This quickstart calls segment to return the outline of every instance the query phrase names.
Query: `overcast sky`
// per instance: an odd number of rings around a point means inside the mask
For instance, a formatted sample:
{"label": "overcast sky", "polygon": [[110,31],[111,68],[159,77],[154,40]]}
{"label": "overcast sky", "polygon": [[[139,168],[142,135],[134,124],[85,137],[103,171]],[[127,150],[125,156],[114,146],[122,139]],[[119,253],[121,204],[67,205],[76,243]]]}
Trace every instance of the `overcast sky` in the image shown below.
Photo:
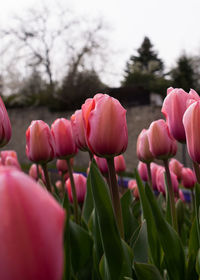
{"label": "overcast sky", "polygon": [[[154,45],[160,56],[164,61],[167,67],[174,65],[176,59],[184,51],[189,54],[200,54],[200,0],[112,0],[67,0],[63,1],[58,1],[64,3],[63,5],[70,8],[74,11],[79,14],[89,15],[95,17],[102,17],[108,24],[111,28],[110,36],[111,48],[113,47],[113,51],[117,53],[115,63],[113,65],[113,72],[117,74],[109,79],[115,86],[119,85],[125,64],[128,59],[140,45],[145,35],[149,37]],[[33,5],[35,6],[42,0],[1,0],[0,13],[0,24],[6,24],[13,14],[19,14]],[[48,5],[53,5],[54,0],[47,0]]]}

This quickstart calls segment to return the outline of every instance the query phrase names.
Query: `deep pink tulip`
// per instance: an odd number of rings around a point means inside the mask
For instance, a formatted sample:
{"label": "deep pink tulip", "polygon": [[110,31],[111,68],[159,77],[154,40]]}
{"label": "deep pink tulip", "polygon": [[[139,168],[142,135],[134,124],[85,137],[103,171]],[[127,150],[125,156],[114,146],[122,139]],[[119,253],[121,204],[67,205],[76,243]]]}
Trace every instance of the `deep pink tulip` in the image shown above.
{"label": "deep pink tulip", "polygon": [[126,169],[126,165],[125,160],[123,155],[119,155],[118,157],[117,155],[114,159],[114,162],[116,173],[124,172]]}
{"label": "deep pink tulip", "polygon": [[186,135],[187,145],[188,152],[192,160],[200,164],[200,147],[199,143],[200,137],[200,101],[199,101],[190,105],[186,111],[183,117],[183,122],[185,130]]}
{"label": "deep pink tulip", "polygon": [[92,153],[98,156],[103,157],[112,156],[116,156],[122,153],[126,150],[128,142],[128,138],[126,118],[126,111],[119,102],[118,100],[107,95],[98,94],[91,100],[87,100],[83,106],[82,104],[82,110],[84,122],[84,126],[87,144]]}
{"label": "deep pink tulip", "polygon": [[[56,166],[58,171],[62,173],[68,172],[68,166],[66,160],[62,159],[58,159],[56,162]],[[70,162],[71,166],[73,166],[74,160],[74,158],[70,158]]]}
{"label": "deep pink tulip", "polygon": [[[38,169],[38,171],[37,170],[37,166],[36,164],[32,164],[29,170],[29,176],[31,176],[34,180],[38,181],[41,177],[41,179],[44,183],[45,185],[46,183],[44,173],[44,172],[41,166],[39,164]],[[39,179],[38,176],[38,172],[39,170]]]}
{"label": "deep pink tulip", "polygon": [[135,199],[139,199],[139,192],[136,180],[134,179],[130,179],[132,180],[129,180],[128,184],[128,188],[132,191],[133,195],[135,198]]}
{"label": "deep pink tulip", "polygon": [[[77,197],[78,203],[83,203],[86,193],[86,184],[87,180],[86,177],[81,174],[74,173],[73,175],[74,179],[75,186]],[[66,187],[69,197],[69,199],[72,203],[73,201],[72,192],[70,179],[68,178],[66,181]]]}
{"label": "deep pink tulip", "polygon": [[[156,174],[157,189],[162,193],[165,195],[166,194],[165,187],[165,168],[163,167],[159,167]],[[173,189],[175,193],[178,193],[178,184],[179,186],[177,177],[171,170],[170,173],[172,184]]]}
{"label": "deep pink tulip", "polygon": [[182,165],[177,159],[173,158],[172,158],[169,163],[169,169],[176,174],[178,180],[181,180],[182,174],[183,163]]}
{"label": "deep pink tulip", "polygon": [[139,160],[144,162],[148,163],[152,161],[153,161],[154,156],[152,154],[150,150],[148,137],[147,130],[145,129],[143,129],[139,135],[137,139],[137,156]]}
{"label": "deep pink tulip", "polygon": [[182,171],[182,177],[181,184],[186,188],[190,189],[194,188],[195,183],[197,182],[196,177],[193,171],[189,168],[183,168]]}
{"label": "deep pink tulip", "polygon": [[157,164],[152,162],[150,166],[152,181],[152,186],[154,190],[157,190],[157,186],[156,177],[157,171],[160,166],[160,165]]}
{"label": "deep pink tulip", "polygon": [[11,137],[12,132],[11,129],[11,125],[9,117],[7,111],[3,102],[2,98],[0,96],[0,147],[2,147],[6,145],[9,141]]}
{"label": "deep pink tulip", "polygon": [[94,158],[96,162],[98,167],[102,174],[107,174],[108,172],[108,167],[107,162],[105,158],[98,157],[94,155]]}
{"label": "deep pink tulip", "polygon": [[64,118],[59,118],[61,119],[56,119],[51,126],[51,130],[55,143],[56,157],[62,159],[72,157],[77,153],[77,147],[75,143],[73,135],[72,130],[71,122],[68,120]]}
{"label": "deep pink tulip", "polygon": [[172,157],[176,154],[177,148],[176,142],[174,138],[170,135],[169,129],[166,122],[161,119],[156,121],[152,122],[148,130],[148,138],[149,142],[150,150],[154,157],[158,159],[166,159]]}
{"label": "deep pink tulip", "polygon": [[80,150],[87,151],[88,149],[85,137],[84,125],[83,121],[82,110],[78,110],[71,116],[71,120],[72,130],[73,134],[76,145]]}
{"label": "deep pink tulip", "polygon": [[0,167],[0,194],[0,218],[1,222],[0,237],[0,279],[5,280],[42,280],[46,279],[51,280],[59,280],[62,278],[63,264],[63,238],[65,214],[63,209],[50,194],[46,191],[33,180],[22,172],[10,167]]}
{"label": "deep pink tulip", "polygon": [[146,164],[142,162],[139,162],[138,167],[138,172],[142,180],[146,182],[148,181],[148,172]]}
{"label": "deep pink tulip", "polygon": [[0,154],[0,155],[2,162],[3,166],[5,163],[6,157],[9,156],[13,157],[17,159],[17,155],[16,151],[12,150],[3,150],[5,151],[1,151]]}
{"label": "deep pink tulip", "polygon": [[26,154],[29,159],[30,160],[36,163],[46,163],[54,158],[55,154],[55,144],[49,127],[46,123],[41,120],[35,120],[37,121],[32,121],[30,126],[29,127],[26,132]]}

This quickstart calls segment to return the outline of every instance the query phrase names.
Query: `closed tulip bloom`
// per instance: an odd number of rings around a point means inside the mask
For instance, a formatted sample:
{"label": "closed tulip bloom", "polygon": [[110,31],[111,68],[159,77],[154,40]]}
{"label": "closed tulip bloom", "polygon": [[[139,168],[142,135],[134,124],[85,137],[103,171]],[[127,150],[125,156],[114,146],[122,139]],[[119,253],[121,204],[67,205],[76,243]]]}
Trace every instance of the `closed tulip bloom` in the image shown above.
{"label": "closed tulip bloom", "polygon": [[183,115],[185,112],[187,108],[187,103],[190,97],[190,95],[182,89],[176,88],[172,90],[171,90],[169,94],[165,97],[162,108],[161,112],[165,115],[166,119],[170,132],[175,139],[180,142],[185,142],[186,140],[185,132],[182,119],[183,119]]}
{"label": "closed tulip bloom", "polygon": [[30,126],[29,127],[26,132],[26,154],[29,159],[30,160],[36,163],[46,163],[50,161],[54,158],[55,154],[55,146],[53,138],[49,127],[46,123],[41,120],[35,120],[37,121],[32,121]]}
{"label": "closed tulip bloom", "polygon": [[151,152],[150,150],[148,137],[147,130],[145,129],[143,129],[139,135],[137,139],[137,156],[139,160],[144,162],[149,163],[152,161],[153,161],[154,157]]}
{"label": "closed tulip bloom", "polygon": [[0,152],[0,156],[2,161],[2,164],[5,164],[5,161],[7,156],[10,156],[17,159],[17,155],[16,151],[12,150],[5,150]]}
{"label": "closed tulip bloom", "polygon": [[124,172],[126,169],[126,165],[125,160],[123,155],[119,155],[118,157],[117,155],[114,159],[114,162],[116,173]]}
{"label": "closed tulip bloom", "polygon": [[156,121],[152,122],[148,130],[148,138],[149,142],[150,150],[154,157],[158,159],[167,159],[174,156],[176,154],[177,148],[176,142],[175,140],[171,135],[169,131],[168,127],[165,121],[161,119]]}
{"label": "closed tulip bloom", "polygon": [[107,162],[105,158],[98,157],[94,155],[94,158],[96,162],[98,167],[102,174],[107,174],[108,172],[108,167]]}
{"label": "closed tulip bloom", "polygon": [[72,157],[77,153],[77,147],[75,143],[73,135],[72,130],[71,122],[68,120],[64,118],[59,118],[61,119],[56,119],[51,126],[51,130],[55,143],[56,157],[62,159]]}
{"label": "closed tulip bloom", "polygon": [[[163,167],[159,167],[156,174],[157,189],[162,193],[165,195],[166,194],[165,185],[165,168]],[[171,170],[170,173],[172,184],[173,189],[175,193],[178,193],[178,185],[179,185],[177,177]]]}
{"label": "closed tulip bloom", "polygon": [[138,172],[142,180],[146,182],[148,181],[148,172],[146,164],[142,162],[139,162],[138,167]]}
{"label": "closed tulip bloom", "polygon": [[[82,203],[81,204],[85,201],[84,200],[86,193],[86,184],[87,180],[86,177],[81,174],[77,174],[75,173],[73,174],[75,186],[77,197],[78,203]],[[73,201],[72,192],[70,179],[68,178],[66,181],[66,188],[68,193],[69,199],[72,203]]]}
{"label": "closed tulip bloom", "polygon": [[5,280],[41,280],[45,279],[52,280],[59,280],[62,278],[63,264],[63,235],[65,220],[65,212],[52,196],[28,176],[22,172],[10,167],[0,167],[0,218],[1,222],[0,237],[0,279]]}
{"label": "closed tulip bloom", "polygon": [[190,105],[186,111],[183,117],[183,122],[186,134],[187,147],[189,155],[193,161],[199,163],[200,165],[200,147],[199,143],[200,135],[200,101],[199,101]]}
{"label": "closed tulip bloom", "polygon": [[180,188],[179,190],[179,197],[183,203],[184,201],[185,203],[185,197],[183,192]]}
{"label": "closed tulip bloom", "polygon": [[183,168],[182,171],[182,177],[181,184],[186,188],[190,189],[194,188],[195,183],[197,182],[196,177],[193,171],[189,168]]}
{"label": "closed tulip bloom", "polygon": [[7,111],[3,102],[2,98],[0,96],[0,147],[2,147],[6,145],[9,141],[11,137],[12,132],[11,129],[11,125],[9,117]]}
{"label": "closed tulip bloom", "polygon": [[21,168],[17,158],[11,156],[7,156],[5,160],[5,164],[3,165],[7,166],[11,166],[17,168],[17,169],[21,170]]}
{"label": "closed tulip bloom", "polygon": [[160,166],[161,165],[159,165],[155,163],[151,163],[150,167],[152,180],[152,186],[154,190],[157,190],[157,186],[156,177],[157,171]]}
{"label": "closed tulip bloom", "polygon": [[[41,178],[44,184],[46,184],[44,173],[44,172],[41,166],[39,164],[38,168],[38,172],[37,170],[37,166],[36,164],[32,164],[29,170],[29,176],[31,177],[36,181],[37,181]],[[38,173],[39,170],[39,174]],[[37,176],[39,175],[39,177]]]}
{"label": "closed tulip bloom", "polygon": [[82,114],[82,110],[78,110],[71,116],[71,120],[72,130],[73,134],[76,145],[80,150],[87,151],[88,149],[85,137],[84,126]]}
{"label": "closed tulip bloom", "polygon": [[182,174],[182,172],[183,164],[182,164],[176,159],[172,158],[169,163],[169,169],[175,173],[177,177],[178,180],[181,180]]}
{"label": "closed tulip bloom", "polygon": [[136,180],[134,179],[132,179],[128,181],[128,188],[132,191],[133,195],[135,198],[135,199],[139,199],[139,192]]}
{"label": "closed tulip bloom", "polygon": [[[56,166],[58,171],[63,173],[68,172],[68,168],[66,160],[60,159],[59,158],[56,162]],[[74,160],[74,158],[71,158],[70,161],[71,166],[73,166]]]}
{"label": "closed tulip bloom", "polygon": [[87,144],[92,153],[98,155],[96,156],[105,157],[116,156],[122,153],[126,150],[128,142],[128,138],[126,118],[126,111],[119,102],[118,100],[107,95],[98,94],[94,98],[83,105],[82,107],[84,122],[84,126]]}

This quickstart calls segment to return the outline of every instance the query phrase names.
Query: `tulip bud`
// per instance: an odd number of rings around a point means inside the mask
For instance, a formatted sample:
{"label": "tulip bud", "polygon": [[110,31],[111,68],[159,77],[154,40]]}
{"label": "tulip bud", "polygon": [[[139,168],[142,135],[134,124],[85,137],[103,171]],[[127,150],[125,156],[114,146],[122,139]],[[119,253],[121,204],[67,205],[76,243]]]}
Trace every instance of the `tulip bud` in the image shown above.
{"label": "tulip bud", "polygon": [[114,162],[116,173],[120,173],[125,171],[126,169],[126,165],[125,160],[123,155],[118,155],[120,156],[117,156],[114,158]]}
{"label": "tulip bud", "polygon": [[[29,176],[31,176],[34,180],[38,181],[40,178],[40,176],[44,184],[46,184],[46,182],[43,169],[42,168],[39,164],[38,169],[37,171],[37,166],[36,164],[32,164],[29,170]],[[37,176],[39,175],[39,177]],[[39,171],[39,174],[38,173]]]}
{"label": "tulip bud", "polygon": [[[164,167],[159,167],[156,174],[157,189],[162,193],[165,195],[166,191],[165,190],[165,171]],[[173,189],[175,193],[178,193],[178,184],[179,186],[178,182],[177,177],[171,170],[170,172],[171,180]]]}
{"label": "tulip bud", "polygon": [[182,168],[182,177],[181,184],[186,188],[190,189],[194,188],[195,183],[197,182],[196,177],[193,171],[189,168]]}
{"label": "tulip bud", "polygon": [[[64,173],[68,172],[68,167],[67,162],[66,160],[58,159],[56,162],[56,166],[58,171],[62,173]],[[74,158],[71,158],[70,161],[71,166],[73,166],[74,160]]]}
{"label": "tulip bud", "polygon": [[9,167],[0,167],[0,194],[0,218],[1,222],[0,239],[0,279],[9,280],[21,280],[25,279],[32,280],[40,279],[59,280],[62,278],[63,266],[63,236],[65,220],[65,212],[52,196],[27,175],[20,171]]}
{"label": "tulip bud", "polygon": [[131,191],[132,189],[133,195],[135,198],[135,199],[139,199],[139,193],[137,183],[135,179],[131,179],[133,180],[129,180],[128,185],[128,187]]}
{"label": "tulip bud", "polygon": [[137,139],[137,156],[139,160],[144,162],[146,163],[150,163],[154,158],[150,150],[148,137],[147,130],[145,129],[143,129],[139,135]]}
{"label": "tulip bud", "polygon": [[20,170],[21,170],[20,164],[19,163],[17,159],[18,158],[15,158],[11,156],[7,156],[5,160],[5,166],[11,166],[16,168]]}
{"label": "tulip bud", "polygon": [[56,157],[61,159],[73,157],[77,152],[77,148],[75,143],[72,131],[71,122],[68,120],[64,118],[59,118],[61,119],[56,119],[52,125],[51,126],[51,130],[55,143]]}
{"label": "tulip bud", "polygon": [[138,167],[138,172],[142,180],[146,182],[148,181],[148,172],[146,164],[142,162],[139,162]]}
{"label": "tulip bud", "polygon": [[156,177],[157,171],[159,168],[161,166],[155,163],[151,163],[150,167],[152,180],[152,186],[154,190],[157,190],[157,186]]}
{"label": "tulip bud", "polygon": [[5,150],[0,152],[1,159],[3,166],[5,163],[6,157],[9,156],[10,156],[17,159],[17,155],[16,151],[12,150]]}
{"label": "tulip bud", "polygon": [[182,172],[183,164],[182,164],[176,159],[172,158],[169,163],[169,169],[176,174],[178,180],[181,180],[182,174]]}
{"label": "tulip bud", "polygon": [[[87,181],[86,177],[81,174],[77,174],[75,173],[73,174],[75,186],[77,197],[78,203],[83,203],[84,201],[85,196],[86,192],[86,181]],[[70,201],[73,202],[72,192],[70,179],[67,179],[66,184],[65,182],[69,198]]]}
{"label": "tulip bud", "polygon": [[35,120],[37,121],[32,121],[30,126],[29,127],[26,132],[26,154],[29,159],[30,160],[37,163],[46,163],[54,158],[55,154],[55,146],[53,138],[49,127],[46,123],[41,120]]}
{"label": "tulip bud", "polygon": [[108,167],[107,162],[105,158],[101,158],[94,155],[94,158],[96,162],[98,167],[102,174],[107,174],[108,172]]}
{"label": "tulip bud", "polygon": [[167,125],[165,121],[161,119],[156,121],[152,122],[148,130],[148,137],[150,149],[151,152],[155,158],[164,160],[165,159],[172,157],[176,154],[177,148],[176,142],[172,136],[171,136]]}
{"label": "tulip bud", "polygon": [[0,147],[2,147],[6,145],[9,141],[11,137],[12,131],[11,133],[11,128],[10,119],[9,119],[7,111],[3,102],[2,98],[0,96]]}
{"label": "tulip bud", "polygon": [[179,190],[179,197],[183,203],[184,201],[185,203],[185,199],[184,194],[182,190]]}
{"label": "tulip bud", "polygon": [[76,145],[80,150],[87,151],[88,149],[85,137],[84,126],[82,114],[82,110],[77,110],[71,117],[71,122],[73,135]]}
{"label": "tulip bud", "polygon": [[[126,111],[121,105],[118,100],[107,95],[98,94],[91,100],[86,100],[85,104],[82,107],[82,111],[84,122],[84,126],[87,144],[92,153],[98,156],[103,157],[113,157],[118,155],[122,153],[126,150],[128,142],[128,137],[126,119]],[[120,137],[118,136],[120,132]]]}

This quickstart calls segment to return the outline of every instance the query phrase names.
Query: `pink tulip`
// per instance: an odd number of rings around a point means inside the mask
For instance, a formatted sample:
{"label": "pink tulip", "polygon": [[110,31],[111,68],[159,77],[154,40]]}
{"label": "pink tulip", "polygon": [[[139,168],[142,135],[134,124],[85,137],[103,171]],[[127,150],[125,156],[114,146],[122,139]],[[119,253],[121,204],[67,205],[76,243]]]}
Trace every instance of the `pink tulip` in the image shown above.
{"label": "pink tulip", "polygon": [[182,190],[179,190],[179,197],[183,203],[184,201],[185,203],[185,199],[184,194]]}
{"label": "pink tulip", "polygon": [[12,132],[11,131],[11,125],[9,117],[7,111],[3,102],[2,98],[0,96],[0,147],[2,147],[6,145],[9,141],[11,137]]}
{"label": "pink tulip", "polygon": [[131,181],[130,179],[128,183],[128,187],[131,191],[132,189],[133,195],[135,198],[135,199],[139,199],[139,192],[136,180],[135,179],[131,179]]}
{"label": "pink tulip", "polygon": [[61,119],[56,119],[52,125],[51,126],[51,130],[55,143],[56,157],[62,159],[72,157],[77,153],[77,148],[74,139],[73,135],[72,130],[71,122],[68,120],[64,118],[59,118]]}
{"label": "pink tulip", "polygon": [[86,100],[85,104],[82,107],[82,111],[84,122],[84,126],[87,144],[92,153],[97,155],[101,157],[116,156],[122,153],[126,150],[128,142],[128,137],[126,119],[126,111],[121,105],[118,100],[107,95],[98,94],[91,100]]}
{"label": "pink tulip", "polygon": [[26,154],[29,159],[30,160],[37,163],[46,163],[54,158],[55,154],[55,144],[49,127],[46,123],[41,120],[35,120],[37,121],[32,121],[30,126],[29,127],[26,132]]}
{"label": "pink tulip", "polygon": [[16,151],[12,150],[3,150],[5,151],[1,151],[0,154],[3,166],[5,163],[6,157],[9,156],[10,156],[17,159],[17,155]]}
{"label": "pink tulip", "polygon": [[185,132],[182,119],[183,119],[183,115],[187,108],[187,103],[190,97],[188,93],[183,90],[183,89],[176,88],[171,90],[164,100],[161,112],[165,115],[167,124],[168,124],[169,130],[172,135],[177,141],[181,142],[185,142],[186,140]]}
{"label": "pink tulip", "polygon": [[182,165],[177,159],[173,158],[172,158],[169,163],[169,169],[175,173],[177,177],[178,180],[181,180],[182,174],[183,163]]}
{"label": "pink tulip", "polygon": [[57,180],[55,184],[55,185],[59,191],[62,191],[62,181],[61,180]]}
{"label": "pink tulip", "polygon": [[199,101],[190,105],[186,111],[183,117],[183,122],[185,130],[186,135],[187,145],[188,152],[192,160],[200,164],[200,147],[199,143],[200,135],[200,101]]}
{"label": "pink tulip", "polygon": [[[166,194],[165,187],[165,168],[163,167],[159,167],[156,174],[156,182],[158,191],[160,191],[164,195]],[[178,182],[177,177],[171,170],[170,173],[172,184],[173,189],[175,193],[178,193]]]}
{"label": "pink tulip", "polygon": [[107,174],[108,172],[108,167],[107,162],[105,158],[98,157],[94,155],[94,158],[96,162],[98,167],[102,174]]}
{"label": "pink tulip", "polygon": [[143,181],[147,182],[148,180],[148,172],[146,164],[142,162],[139,162],[138,167],[138,171],[140,176]]}
{"label": "pink tulip", "polygon": [[[75,186],[77,197],[78,203],[83,203],[86,193],[86,181],[87,181],[86,177],[81,174],[77,174],[75,173],[73,174]],[[69,197],[69,199],[72,203],[73,201],[72,192],[70,179],[67,179],[66,183],[66,187]]]}
{"label": "pink tulip", "polygon": [[145,129],[143,129],[139,135],[137,139],[137,156],[139,160],[144,162],[148,163],[152,161],[153,161],[154,156],[152,154],[150,150],[148,137],[147,130]]}
{"label": "pink tulip", "polygon": [[154,190],[157,190],[157,185],[156,178],[157,170],[159,169],[160,165],[157,164],[152,162],[150,166],[151,173],[152,179],[152,186]]}
{"label": "pink tulip", "polygon": [[116,173],[120,173],[125,171],[126,169],[126,165],[125,160],[123,155],[118,155],[120,156],[117,156],[114,158],[114,162]]}
{"label": "pink tulip", "polygon": [[[58,171],[62,173],[68,172],[68,168],[66,160],[62,159],[58,159],[56,162],[56,166]],[[74,158],[71,158],[70,161],[71,166],[73,166],[74,160]]]}
{"label": "pink tulip", "polygon": [[22,172],[10,167],[0,167],[0,194],[0,218],[1,222],[0,239],[0,279],[5,280],[41,280],[45,279],[52,280],[59,280],[62,278],[63,264],[63,237],[65,214],[63,209],[50,194],[29,177]]}
{"label": "pink tulip", "polygon": [[194,188],[195,183],[197,182],[196,177],[193,171],[189,168],[183,168],[182,171],[182,177],[181,184],[186,188],[190,189]]}
{"label": "pink tulip", "polygon": [[158,159],[166,159],[172,157],[176,154],[177,148],[176,142],[170,133],[167,125],[165,121],[161,119],[156,121],[152,122],[148,130],[148,138],[149,142],[150,150],[154,157]]}
{"label": "pink tulip", "polygon": [[[39,164],[38,169],[38,171],[37,170],[37,166],[36,164],[32,164],[29,170],[29,176],[31,176],[34,180],[38,181],[40,177],[44,183],[45,185],[46,183],[44,173],[44,172],[41,166]],[[39,170],[39,178],[38,176],[38,172]]]}
{"label": "pink tulip", "polygon": [[20,170],[21,170],[21,168],[17,158],[11,156],[7,156],[5,160],[5,166],[11,166],[16,168]]}
{"label": "pink tulip", "polygon": [[85,137],[84,126],[82,114],[82,110],[78,110],[71,116],[71,120],[72,130],[73,134],[76,145],[80,150],[87,151],[88,149]]}

